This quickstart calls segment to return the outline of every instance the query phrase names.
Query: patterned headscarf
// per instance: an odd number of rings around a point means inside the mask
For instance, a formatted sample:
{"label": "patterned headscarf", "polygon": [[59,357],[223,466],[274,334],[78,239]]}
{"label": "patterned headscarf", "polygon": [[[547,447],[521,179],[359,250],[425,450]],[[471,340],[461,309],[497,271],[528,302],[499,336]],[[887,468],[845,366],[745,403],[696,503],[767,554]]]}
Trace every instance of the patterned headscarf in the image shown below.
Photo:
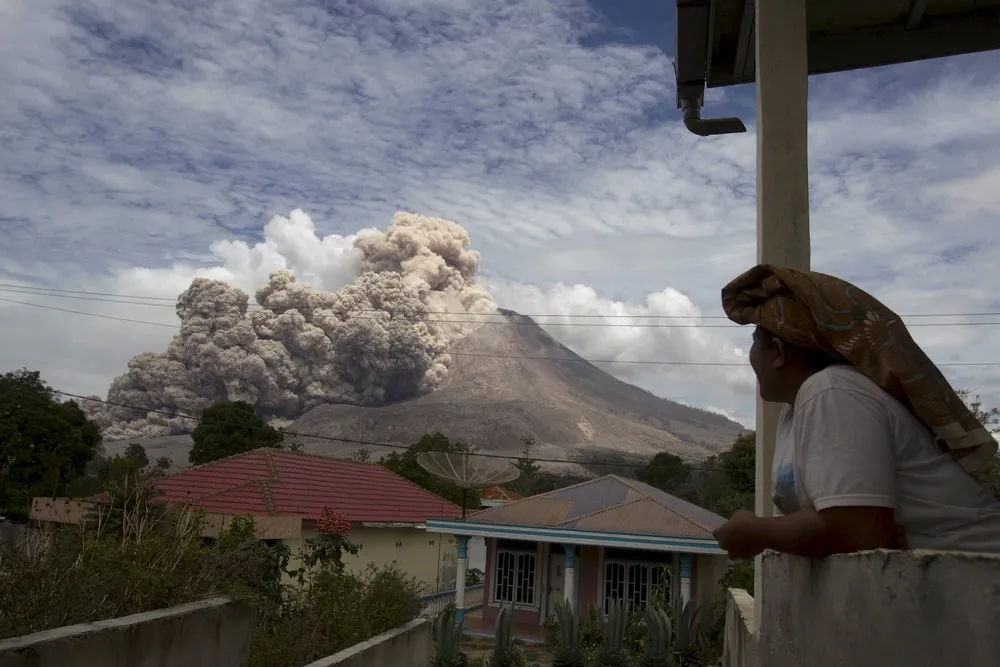
{"label": "patterned headscarf", "polygon": [[809,271],[799,271],[761,263],[730,282],[722,291],[723,308],[729,318],[739,324],[755,324],[793,345],[822,353],[850,364],[903,404],[943,442],[965,471],[979,480],[985,479],[997,450],[997,443],[909,334],[900,317],[866,292],[833,276]]}

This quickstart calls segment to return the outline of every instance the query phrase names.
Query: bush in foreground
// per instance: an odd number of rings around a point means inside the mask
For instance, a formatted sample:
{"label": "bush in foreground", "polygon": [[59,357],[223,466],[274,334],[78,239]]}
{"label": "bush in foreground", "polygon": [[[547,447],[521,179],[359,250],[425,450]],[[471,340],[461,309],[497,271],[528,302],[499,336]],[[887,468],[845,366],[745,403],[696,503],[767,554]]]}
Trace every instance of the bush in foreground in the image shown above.
{"label": "bush in foreground", "polygon": [[[320,536],[310,541],[309,567],[290,572],[288,547],[268,545],[255,538],[251,519],[234,519],[216,540],[203,540],[203,518],[189,511],[168,511],[151,500],[148,486],[125,483],[85,526],[60,529],[43,538],[0,548],[0,639],[73,624],[125,616],[223,594],[249,602],[255,610],[252,667],[286,667],[306,664],[414,619],[419,610],[416,583],[394,568],[370,568],[359,577],[345,572],[339,556],[353,547],[344,535]],[[295,585],[282,585],[282,579],[298,581]]]}

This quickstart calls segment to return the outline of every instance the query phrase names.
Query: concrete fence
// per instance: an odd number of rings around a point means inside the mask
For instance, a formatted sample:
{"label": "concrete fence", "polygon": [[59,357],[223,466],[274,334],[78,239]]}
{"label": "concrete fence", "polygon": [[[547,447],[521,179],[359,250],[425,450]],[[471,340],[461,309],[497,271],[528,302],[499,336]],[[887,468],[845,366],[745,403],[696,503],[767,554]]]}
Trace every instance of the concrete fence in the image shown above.
{"label": "concrete fence", "polygon": [[[882,550],[811,560],[770,553],[763,557],[761,603],[756,610],[751,598],[732,591],[727,611],[725,667],[830,667],[846,665],[853,667],[939,667],[943,665],[1000,665],[1000,556],[949,552]],[[759,633],[753,636],[753,615],[759,615]]]}
{"label": "concrete fence", "polygon": [[756,658],[757,647],[754,635],[754,599],[743,589],[730,589],[728,592],[724,632],[724,648],[722,662],[722,667],[757,667]]}
{"label": "concrete fence", "polygon": [[310,663],[307,667],[428,667],[433,657],[432,623],[429,619],[419,618],[404,625],[320,660]]}
{"label": "concrete fence", "polygon": [[246,667],[249,661],[252,621],[252,611],[245,605],[221,597],[120,618],[58,628],[0,641],[0,667]]}
{"label": "concrete fence", "polygon": [[[455,589],[424,595],[418,597],[421,607],[420,616],[427,618],[437,618],[447,606],[455,601]],[[466,586],[464,597],[464,611],[472,611],[482,607],[484,598],[484,584]]]}

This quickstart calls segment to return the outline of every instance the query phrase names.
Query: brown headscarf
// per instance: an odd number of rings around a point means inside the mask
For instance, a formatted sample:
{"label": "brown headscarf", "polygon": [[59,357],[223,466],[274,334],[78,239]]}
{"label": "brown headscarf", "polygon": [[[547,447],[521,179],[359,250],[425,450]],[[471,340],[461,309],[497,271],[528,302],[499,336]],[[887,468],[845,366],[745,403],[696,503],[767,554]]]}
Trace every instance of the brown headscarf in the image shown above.
{"label": "brown headscarf", "polygon": [[912,339],[899,316],[863,290],[832,276],[810,271],[798,271],[761,263],[732,281],[722,289],[722,306],[729,318],[739,324],[756,324],[791,344],[826,354],[850,364],[903,404],[943,442],[965,471],[979,480],[985,479],[998,447],[995,440],[963,402],[938,369]]}

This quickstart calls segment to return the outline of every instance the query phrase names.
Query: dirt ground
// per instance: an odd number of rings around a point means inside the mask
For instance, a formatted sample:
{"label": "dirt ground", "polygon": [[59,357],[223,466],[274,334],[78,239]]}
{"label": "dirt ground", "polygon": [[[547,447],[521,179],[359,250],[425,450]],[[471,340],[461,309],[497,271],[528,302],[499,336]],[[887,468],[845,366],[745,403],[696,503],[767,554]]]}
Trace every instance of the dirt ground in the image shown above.
{"label": "dirt ground", "polygon": [[[463,642],[463,649],[469,657],[470,661],[479,658],[485,658],[492,653],[494,644],[492,639],[472,638],[465,638]],[[538,665],[538,667],[552,667],[552,656],[547,647],[539,645],[521,644],[522,649],[530,665]]]}

